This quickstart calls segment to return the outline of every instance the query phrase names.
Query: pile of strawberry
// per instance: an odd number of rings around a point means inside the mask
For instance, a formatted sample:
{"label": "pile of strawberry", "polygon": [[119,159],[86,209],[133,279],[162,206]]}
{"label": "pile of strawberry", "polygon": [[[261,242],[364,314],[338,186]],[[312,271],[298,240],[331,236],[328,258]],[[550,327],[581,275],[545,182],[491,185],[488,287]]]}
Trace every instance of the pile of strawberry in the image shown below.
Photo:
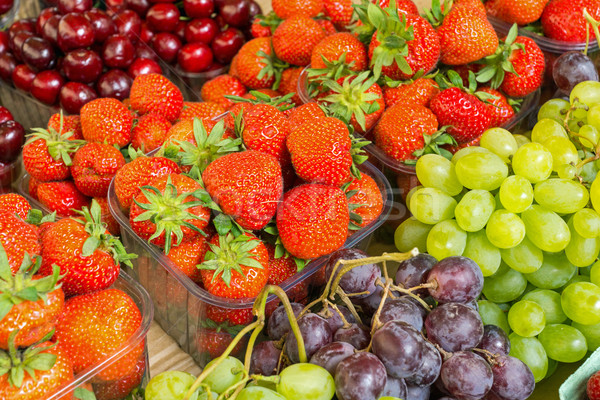
{"label": "pile of strawberry", "polygon": [[15,193],[0,195],[0,360],[0,399],[46,399],[59,390],[73,383],[75,376],[113,355],[126,344],[130,347],[120,358],[95,374],[93,379],[74,390],[63,389],[60,399],[89,398],[92,390],[98,400],[115,400],[124,398],[141,383],[146,366],[144,341],[132,346],[129,342],[141,325],[142,317],[139,309],[131,297],[122,290],[110,288],[119,275],[119,262],[130,263],[131,255],[125,254],[122,244],[106,231],[106,226],[102,224],[99,205],[94,201],[90,208],[84,207],[78,217],[61,219],[55,222],[53,216],[41,218],[41,211],[33,210],[25,198]]}
{"label": "pile of strawberry", "polygon": [[484,4],[488,15],[508,23],[526,27],[530,31],[540,34],[555,40],[574,43],[581,43],[586,41],[586,27],[587,23],[584,14],[584,8],[594,20],[598,20],[600,16],[600,0],[531,0],[527,1],[509,0],[487,0]]}

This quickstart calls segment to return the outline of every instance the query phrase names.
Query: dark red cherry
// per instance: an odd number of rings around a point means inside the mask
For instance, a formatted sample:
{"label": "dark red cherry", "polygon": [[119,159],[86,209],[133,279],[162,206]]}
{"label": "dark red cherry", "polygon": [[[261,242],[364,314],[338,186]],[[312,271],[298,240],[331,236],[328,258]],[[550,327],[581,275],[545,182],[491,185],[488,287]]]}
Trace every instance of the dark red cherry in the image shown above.
{"label": "dark red cherry", "polygon": [[180,51],[177,58],[179,66],[186,72],[193,73],[203,72],[213,63],[213,55],[209,46],[203,43],[198,42],[196,43],[189,43],[183,46]]}
{"label": "dark red cherry", "polygon": [[82,14],[70,13],[63,16],[60,21],[58,27],[58,36],[57,41],[59,46],[64,53],[78,48],[82,48],[90,46],[94,43],[94,33],[92,25],[89,20],[85,18]]}
{"label": "dark red cherry", "polygon": [[12,73],[18,63],[16,59],[13,54],[9,52],[4,53],[0,54],[0,77],[5,81],[10,82],[12,78]]}
{"label": "dark red cherry", "polygon": [[42,10],[37,18],[36,23],[36,34],[41,36],[43,31],[43,27],[49,18],[55,15],[60,15],[58,8],[54,7],[50,7]]}
{"label": "dark red cherry", "polygon": [[235,27],[242,28],[248,26],[250,23],[250,2],[247,0],[225,0],[220,8],[219,12],[222,17],[227,24]]}
{"label": "dark red cherry", "polygon": [[148,45],[144,43],[140,42],[139,41],[136,45],[136,58],[143,58],[150,59],[154,61],[159,62],[160,60],[158,56],[154,50]]}
{"label": "dark red cherry", "polygon": [[95,43],[101,44],[111,35],[115,34],[118,31],[114,22],[108,15],[108,14],[101,10],[96,8],[92,9],[84,13],[85,18],[89,20],[93,28],[94,33]]}
{"label": "dark red cherry", "polygon": [[64,58],[62,64],[62,69],[65,75],[69,80],[77,82],[88,83],[94,82],[100,75],[102,73],[103,65],[101,57],[94,51],[86,49],[79,49],[67,53]]}
{"label": "dark red cherry", "polygon": [[40,101],[46,104],[51,105],[56,104],[60,90],[65,83],[63,78],[59,73],[54,70],[46,70],[37,74],[32,83],[30,91],[33,96]]}
{"label": "dark red cherry", "polygon": [[59,95],[59,102],[62,108],[69,114],[78,114],[82,106],[91,101],[97,98],[96,91],[91,87],[85,84],[77,82],[67,82],[61,89]]}
{"label": "dark red cherry", "polygon": [[223,64],[229,64],[233,58],[237,53],[244,43],[245,39],[243,33],[239,30],[231,27],[219,33],[214,39],[211,45],[213,53],[217,61]]}
{"label": "dark red cherry", "polygon": [[116,26],[118,33],[126,36],[130,39],[132,43],[135,43],[138,39],[140,33],[142,21],[139,15],[135,12],[131,10],[124,10],[112,16],[112,18]]}
{"label": "dark red cherry", "polygon": [[0,127],[0,162],[5,163],[10,163],[16,160],[21,152],[21,149],[25,139],[25,131],[23,127],[19,122],[12,120],[1,122]]}
{"label": "dark red cherry", "polygon": [[152,46],[157,55],[166,62],[169,63],[173,62],[176,58],[179,51],[182,45],[180,39],[175,35],[171,33],[165,32],[160,32],[155,35],[152,41]]}
{"label": "dark red cherry", "polygon": [[7,31],[0,31],[0,54],[1,54],[9,50],[9,36]]}
{"label": "dark red cherry", "polygon": [[99,97],[113,97],[122,100],[128,97],[131,88],[132,80],[124,71],[118,69],[114,69],[108,71],[99,78],[96,86]]}
{"label": "dark red cherry", "polygon": [[58,9],[62,15],[74,12],[81,13],[92,9],[93,5],[93,0],[58,0],[57,5]]}
{"label": "dark red cherry", "polygon": [[11,78],[15,87],[29,93],[32,83],[36,76],[36,72],[26,64],[19,64],[13,69]]}
{"label": "dark red cherry", "polygon": [[25,63],[35,70],[39,71],[52,68],[55,64],[55,54],[53,46],[48,40],[38,37],[30,37],[22,44],[21,51],[22,57]]}
{"label": "dark red cherry", "polygon": [[134,11],[142,18],[146,15],[147,12],[151,5],[148,0],[126,0],[127,8]]}
{"label": "dark red cherry", "polygon": [[183,5],[186,15],[191,18],[206,18],[210,17],[215,10],[214,0],[183,0]]}
{"label": "dark red cherry", "polygon": [[134,46],[126,36],[122,35],[111,35],[105,42],[102,51],[102,57],[104,64],[110,68],[126,68],[133,63],[136,51]]}
{"label": "dark red cherry", "polygon": [[209,18],[200,18],[189,21],[186,26],[185,33],[185,38],[186,42],[190,43],[197,42],[201,42],[209,45],[219,32],[219,28],[217,24],[213,19]]}
{"label": "dark red cherry", "polygon": [[12,23],[8,31],[10,39],[11,38],[18,33],[23,31],[28,32],[35,35],[36,29],[36,19],[22,19]]}
{"label": "dark red cherry", "polygon": [[158,3],[151,6],[146,15],[146,21],[150,29],[156,32],[173,32],[179,20],[180,14],[179,10],[173,3]]}
{"label": "dark red cherry", "polygon": [[128,75],[133,79],[139,75],[151,73],[161,74],[163,73],[162,69],[159,64],[155,61],[150,59],[144,58],[137,58],[129,67],[127,71]]}
{"label": "dark red cherry", "polygon": [[11,10],[13,8],[14,4],[14,0],[1,0],[0,3],[0,15],[4,14]]}
{"label": "dark red cherry", "polygon": [[42,34],[41,32],[42,37],[50,42],[55,45],[57,45],[58,35],[58,28],[62,15],[57,14],[50,17],[45,23],[42,28]]}

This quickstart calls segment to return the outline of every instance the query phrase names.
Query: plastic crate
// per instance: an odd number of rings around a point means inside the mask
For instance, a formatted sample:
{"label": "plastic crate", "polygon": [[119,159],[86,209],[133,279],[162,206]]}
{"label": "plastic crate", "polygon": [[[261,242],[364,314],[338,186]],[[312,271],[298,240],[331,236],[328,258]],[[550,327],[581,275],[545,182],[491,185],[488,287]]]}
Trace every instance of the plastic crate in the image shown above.
{"label": "plastic crate", "polygon": [[0,104],[9,109],[13,116],[27,131],[37,127],[46,127],[51,116],[55,113],[59,112],[59,108],[54,106],[49,106],[35,99],[28,94],[15,88],[11,85],[3,81],[0,81]]}

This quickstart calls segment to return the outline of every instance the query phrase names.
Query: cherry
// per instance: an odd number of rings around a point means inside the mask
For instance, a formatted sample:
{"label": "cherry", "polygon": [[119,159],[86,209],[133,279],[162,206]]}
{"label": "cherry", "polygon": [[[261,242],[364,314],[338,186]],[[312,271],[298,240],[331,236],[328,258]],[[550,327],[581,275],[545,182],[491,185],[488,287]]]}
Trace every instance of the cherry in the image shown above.
{"label": "cherry", "polygon": [[91,87],[85,84],[77,82],[67,82],[61,89],[59,95],[59,101],[62,108],[69,114],[78,114],[82,106],[91,101],[97,98],[96,91]]}
{"label": "cherry", "polygon": [[13,69],[11,78],[15,87],[29,93],[32,83],[36,76],[35,71],[26,64],[19,64]]}
{"label": "cherry", "polygon": [[154,50],[160,58],[162,58],[165,62],[170,63],[176,59],[178,51],[181,49],[182,44],[179,38],[175,35],[171,33],[165,32],[160,32],[155,35],[152,41],[152,46]]}
{"label": "cherry", "polygon": [[178,64],[185,72],[196,73],[204,71],[212,64],[213,58],[212,52],[209,46],[203,43],[198,42],[196,43],[188,43],[182,47],[178,55]]}
{"label": "cherry", "polygon": [[173,3],[158,3],[152,6],[151,6],[146,15],[146,21],[150,29],[156,32],[173,32],[179,20],[180,14],[179,10]]}
{"label": "cherry", "polygon": [[37,99],[45,104],[52,105],[56,103],[60,90],[65,83],[63,78],[56,70],[46,70],[38,73],[32,83],[30,93]]}
{"label": "cherry", "polygon": [[110,15],[114,15],[126,9],[127,7],[125,0],[105,0],[104,2],[106,6],[107,13]]}
{"label": "cherry", "polygon": [[219,26],[219,30],[225,30],[228,26],[226,22],[224,21],[223,17],[219,14],[217,14],[213,19],[217,24]]}
{"label": "cherry", "polygon": [[95,51],[84,49],[79,49],[70,52],[65,55],[62,65],[62,69],[65,75],[69,80],[77,82],[88,83],[94,82],[99,77],[102,72],[103,65],[101,57]]}
{"label": "cherry", "polygon": [[13,53],[18,60],[22,60],[22,46],[25,41],[35,35],[30,32],[26,31],[21,31],[13,36],[9,43],[11,49]]}
{"label": "cherry", "polygon": [[249,26],[256,16],[263,13],[261,6],[255,1],[254,0],[250,0],[249,3]]}
{"label": "cherry", "polygon": [[187,25],[185,21],[179,20],[173,32],[183,43],[185,40],[185,31],[186,25]]}
{"label": "cherry", "polygon": [[12,73],[17,65],[17,61],[13,54],[9,52],[5,52],[0,54],[0,77],[4,80],[9,82],[12,78]]}
{"label": "cherry", "polygon": [[132,79],[124,71],[117,69],[112,69],[103,74],[98,80],[96,86],[99,97],[113,97],[122,100],[128,97],[131,89]]}
{"label": "cherry", "polygon": [[162,69],[159,64],[155,61],[150,59],[144,58],[137,58],[130,66],[127,71],[128,75],[134,80],[136,76],[151,73],[161,74],[163,73]]}
{"label": "cherry", "polygon": [[35,33],[36,26],[35,25],[35,19],[31,20],[32,19],[22,19],[12,23],[8,31],[10,39],[18,33],[24,31],[33,34]]}
{"label": "cherry", "polygon": [[225,0],[220,8],[220,14],[226,23],[232,26],[237,27],[247,27],[250,23],[250,5],[248,0]]}
{"label": "cherry", "polygon": [[6,13],[12,9],[14,5],[14,0],[1,0],[0,3],[0,15]]}
{"label": "cherry", "polygon": [[58,39],[57,37],[58,46],[65,52],[79,48],[91,46],[94,42],[94,32],[92,24],[82,14],[70,13],[63,16],[60,21],[58,27]]}
{"label": "cherry", "polygon": [[150,7],[150,3],[146,0],[126,0],[127,8],[134,11],[135,12],[142,18],[146,15],[147,12]]}
{"label": "cherry", "polygon": [[222,8],[225,2],[225,0],[214,0],[214,4],[216,9],[219,10]]}
{"label": "cherry", "polygon": [[60,15],[58,8],[54,7],[50,7],[42,10],[39,15],[36,21],[36,25],[35,30],[38,35],[42,35],[44,23],[45,24],[49,18],[55,15]]}
{"label": "cherry", "polygon": [[135,57],[135,47],[127,37],[123,35],[111,35],[105,42],[102,49],[102,58],[106,66],[113,68],[127,68],[133,61]]}
{"label": "cherry", "polygon": [[55,63],[55,54],[53,46],[48,40],[34,36],[27,39],[23,44],[21,49],[22,57],[26,64],[38,71],[52,68]]}
{"label": "cherry", "polygon": [[62,15],[74,12],[81,13],[92,9],[93,5],[93,0],[58,0],[57,5],[58,9]]}
{"label": "cherry", "polygon": [[183,4],[184,10],[187,16],[191,18],[207,18],[211,16],[215,9],[214,0],[183,0]]}
{"label": "cherry", "polygon": [[0,124],[5,122],[8,121],[14,120],[14,118],[12,114],[6,107],[0,106]]}
{"label": "cherry", "polygon": [[112,18],[116,26],[118,34],[127,36],[134,44],[139,36],[142,22],[140,16],[132,10],[123,10],[112,16]]}
{"label": "cherry", "polygon": [[0,54],[1,54],[9,50],[9,36],[7,31],[0,31]]}
{"label": "cherry", "polygon": [[25,131],[23,127],[18,121],[11,120],[0,123],[0,162],[5,163],[10,163],[16,160],[20,153],[25,137]]}
{"label": "cherry", "polygon": [[143,58],[150,59],[157,62],[159,61],[159,58],[155,51],[148,45],[140,42],[136,46],[136,58]]}
{"label": "cherry", "polygon": [[186,26],[185,33],[185,38],[186,42],[190,43],[197,42],[201,42],[206,44],[210,44],[215,37],[219,33],[219,28],[217,24],[213,19],[209,18],[201,18],[197,19],[194,19],[188,22]]}
{"label": "cherry", "polygon": [[147,23],[145,21],[143,22],[142,22],[139,39],[142,43],[150,43],[155,33],[151,30],[148,27]]}
{"label": "cherry", "polygon": [[219,33],[214,39],[211,45],[213,53],[215,56],[216,60],[223,64],[229,64],[233,58],[237,53],[244,43],[245,39],[243,33],[239,30],[231,27]]}
{"label": "cherry", "polygon": [[43,38],[54,44],[57,44],[58,36],[58,28],[62,15],[57,14],[50,17],[45,23],[42,28],[42,32],[41,34]]}
{"label": "cherry", "polygon": [[93,8],[84,13],[85,18],[89,20],[93,28],[95,41],[95,42],[100,44],[104,42],[109,36],[115,34],[117,30],[116,26],[112,19],[103,11],[97,8]]}

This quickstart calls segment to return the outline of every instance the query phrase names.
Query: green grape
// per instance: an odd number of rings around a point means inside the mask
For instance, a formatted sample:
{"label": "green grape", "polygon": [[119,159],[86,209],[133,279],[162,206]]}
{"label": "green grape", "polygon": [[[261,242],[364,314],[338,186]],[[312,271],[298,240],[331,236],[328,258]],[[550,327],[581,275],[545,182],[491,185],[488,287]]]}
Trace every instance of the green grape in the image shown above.
{"label": "green grape", "polygon": [[427,252],[426,242],[427,240],[427,236],[433,225],[425,224],[419,221],[414,217],[410,217],[399,225],[396,229],[394,236],[395,245],[400,252],[407,252],[416,247],[421,252]]}
{"label": "green grape", "polygon": [[420,157],[416,164],[416,172],[419,182],[426,187],[431,187],[439,189],[451,196],[456,196],[462,191],[463,187],[456,177],[454,165],[447,159],[440,155],[434,154],[427,154]]}
{"label": "green grape", "polygon": [[521,243],[514,247],[507,249],[501,249],[501,257],[504,262],[513,269],[522,273],[532,273],[538,270],[543,265],[543,252],[537,247],[526,237],[525,237]]}
{"label": "green grape", "polygon": [[490,242],[487,238],[485,231],[482,230],[478,232],[467,232],[467,243],[462,255],[475,261],[480,268],[484,276],[490,276],[498,270],[501,262],[501,257],[500,250]]}
{"label": "green grape", "polygon": [[209,397],[209,395],[205,390],[199,389],[203,391],[202,392],[198,391],[194,392],[194,393],[191,397],[190,395],[190,400],[217,400],[219,395],[218,393],[211,391],[210,395],[213,397]]}
{"label": "green grape", "polygon": [[242,389],[236,398],[236,400],[289,400],[282,395],[274,391],[264,387],[258,386],[249,386],[243,389]]}
{"label": "green grape", "polygon": [[532,130],[531,137],[532,142],[542,143],[551,137],[559,137],[568,138],[567,133],[561,122],[559,122],[553,119],[545,118],[538,121]]}
{"label": "green grape", "polygon": [[560,166],[564,164],[571,164],[576,165],[579,161],[578,153],[574,144],[567,137],[550,137],[542,143],[544,147],[549,150],[552,155],[553,165],[553,170],[557,172]]}
{"label": "green grape", "polygon": [[409,209],[413,215],[421,222],[427,224],[435,224],[441,221],[453,218],[454,216],[454,210],[457,204],[456,200],[447,194],[440,190],[435,188],[425,188],[425,187],[416,191],[412,196],[410,200]]}
{"label": "green grape", "polygon": [[509,326],[506,314],[497,304],[491,301],[487,300],[478,300],[478,311],[482,320],[484,325],[495,325],[501,328],[508,334],[510,333],[510,326]]}
{"label": "green grape", "polygon": [[[598,174],[599,168],[597,162],[588,162],[579,168],[577,175],[585,182],[593,182]],[[586,153],[585,156],[588,156],[592,153]]]}
{"label": "green grape", "polygon": [[518,298],[525,290],[527,286],[527,281],[522,274],[510,268],[504,273],[484,278],[484,282],[483,293],[487,299],[496,303],[504,303],[512,301]]}
{"label": "green grape", "polygon": [[578,330],[571,326],[563,324],[553,324],[547,326],[540,334],[538,338],[544,347],[548,357],[557,361],[568,363],[576,362],[584,358],[588,350],[585,336]]}
{"label": "green grape", "polygon": [[548,369],[544,379],[548,379],[550,377],[555,373],[558,366],[558,362],[552,359],[548,358]]}
{"label": "green grape", "polygon": [[479,146],[468,146],[470,147],[465,147],[459,150],[452,156],[451,161],[454,165],[455,164],[463,157],[469,154],[474,153],[491,153],[489,150]]}
{"label": "green grape", "polygon": [[445,220],[435,225],[428,234],[427,241],[427,249],[430,255],[439,260],[452,256],[461,256],[465,248],[467,236],[466,232],[459,227],[455,220]]}
{"label": "green grape", "polygon": [[568,223],[571,234],[571,240],[565,249],[565,253],[570,262],[577,267],[586,267],[592,264],[597,258],[600,251],[600,238],[585,238],[578,234],[573,225],[572,217]]}
{"label": "green grape", "polygon": [[590,190],[590,197],[593,207],[596,212],[600,213],[600,179],[594,179],[594,180],[591,185]]}
{"label": "green grape", "polygon": [[471,190],[465,194],[457,205],[454,211],[455,218],[459,226],[464,230],[470,232],[476,232],[484,228],[488,221],[495,207],[495,201],[493,197],[488,191],[482,190]]}
{"label": "green grape", "polygon": [[556,169],[556,171],[559,177],[563,179],[572,179],[576,176],[577,172],[577,168],[575,166],[568,164],[562,164],[564,165],[559,165]]}
{"label": "green grape", "polygon": [[508,162],[510,157],[515,153],[518,148],[518,145],[515,139],[510,132],[505,129],[497,127],[486,130],[482,135],[480,139],[480,146],[489,150],[500,157],[506,162]]}
{"label": "green grape", "polygon": [[583,208],[575,213],[573,216],[573,225],[577,233],[583,237],[588,238],[595,238],[600,236],[600,216],[594,209],[588,208]]}
{"label": "green grape", "polygon": [[564,249],[568,244],[570,240],[570,231],[565,221],[554,212],[542,206],[537,205],[533,205],[526,210],[522,212],[521,217],[525,225],[527,237],[538,247],[544,251],[553,252],[558,252]]}
{"label": "green grape", "polygon": [[561,123],[564,119],[567,112],[570,107],[570,103],[564,99],[556,98],[547,101],[541,106],[537,116],[538,121],[547,118],[551,118]]}
{"label": "green grape", "polygon": [[541,144],[532,142],[524,145],[519,148],[513,157],[512,162],[513,171],[517,175],[525,177],[532,183],[536,183],[544,180],[548,178],[552,172],[553,166],[552,154]]}
{"label": "green grape", "polygon": [[149,400],[162,400],[167,399],[182,400],[195,381],[196,377],[186,372],[174,371],[165,371],[153,377],[148,383],[145,389],[145,398]]}
{"label": "green grape", "polygon": [[288,400],[329,400],[333,398],[335,394],[335,385],[334,380],[330,373],[324,368],[313,364],[303,363],[293,364],[285,368],[280,374],[280,380],[277,386],[277,392],[283,395]]}
{"label": "green grape", "polygon": [[566,287],[568,287],[570,284],[582,282],[591,282],[590,278],[589,276],[581,275],[574,275],[565,285],[555,290],[559,293],[562,293]]}
{"label": "green grape", "polygon": [[478,189],[491,191],[497,189],[508,175],[508,167],[504,161],[498,156],[490,152],[491,153],[473,153],[465,155],[456,162],[456,174],[462,185],[470,189]]}
{"label": "green grape", "polygon": [[[588,124],[581,127],[578,133],[581,137],[578,138],[582,146],[592,150],[595,149],[600,139],[600,133],[596,127]],[[589,112],[588,114],[588,120],[589,118]]]}
{"label": "green grape", "polygon": [[587,204],[589,200],[589,193],[586,187],[577,181],[557,178],[553,178],[536,184],[534,190],[534,197],[536,202],[540,205],[554,212],[562,214],[569,214],[574,213],[584,208]]}
{"label": "green grape", "polygon": [[600,287],[592,283],[586,282],[578,282],[568,286],[562,291],[561,300],[562,307],[566,315],[572,320],[585,325],[592,325],[600,323]]}
{"label": "green grape", "polygon": [[600,82],[590,81],[583,81],[576,85],[572,90],[570,94],[570,103],[573,104],[577,101],[586,105],[589,107],[592,107],[600,103]]}
{"label": "green grape", "polygon": [[600,129],[600,105],[596,105],[589,108],[587,115],[588,123],[593,126],[597,129]]}
{"label": "green grape", "polygon": [[586,340],[587,346],[589,351],[594,351],[600,347],[600,324],[590,325],[584,325],[573,321],[571,324],[572,327],[578,330],[582,333]]}
{"label": "green grape", "polygon": [[530,368],[534,376],[536,383],[543,379],[546,375],[548,368],[548,359],[544,348],[540,341],[536,338],[528,338],[522,337],[515,333],[511,333],[509,337],[511,344],[509,355],[518,358]]}
{"label": "green grape", "polygon": [[531,143],[531,140],[527,137],[523,135],[519,134],[513,134],[513,136],[515,139],[517,143],[517,148],[518,148],[524,145],[524,144]]}
{"label": "green grape", "polygon": [[565,322],[567,318],[566,314],[563,312],[561,302],[561,295],[555,291],[546,289],[535,289],[525,294],[522,298],[524,300],[532,301],[541,306],[544,311],[547,324],[556,324]]}
{"label": "green grape", "polygon": [[493,212],[489,219],[486,229],[486,233],[487,237],[492,244],[502,249],[512,248],[520,243],[525,236],[525,226],[517,214],[508,211],[503,209],[500,209]]}
{"label": "green grape", "polygon": [[513,175],[506,178],[502,183],[499,192],[499,198],[502,205],[508,211],[515,213],[520,213],[527,209],[532,204],[534,196],[533,188],[529,180],[521,176]]}
{"label": "green grape", "polygon": [[532,301],[525,300],[521,300],[512,305],[508,313],[508,321],[511,328],[515,333],[523,337],[530,337],[537,336],[544,329],[546,322],[544,311],[540,305]]}
{"label": "green grape", "polygon": [[[228,355],[204,380],[204,383],[208,384],[212,390],[218,393],[223,393],[228,388],[236,383],[240,382],[243,378],[243,374],[244,366],[242,362],[236,358]],[[204,368],[207,369],[219,360],[216,359],[209,362]]]}
{"label": "green grape", "polygon": [[577,267],[571,264],[563,252],[559,253],[544,253],[542,266],[535,272],[524,275],[527,280],[538,288],[545,289],[555,289],[559,288],[569,281],[577,272]]}
{"label": "green grape", "polygon": [[597,261],[597,262],[593,264],[590,270],[590,279],[591,283],[596,284],[594,285],[600,286],[600,261]]}
{"label": "green grape", "polygon": [[412,196],[420,189],[425,187],[422,185],[418,185],[410,189],[406,196],[405,203],[406,205],[410,205],[410,201],[412,197]]}

